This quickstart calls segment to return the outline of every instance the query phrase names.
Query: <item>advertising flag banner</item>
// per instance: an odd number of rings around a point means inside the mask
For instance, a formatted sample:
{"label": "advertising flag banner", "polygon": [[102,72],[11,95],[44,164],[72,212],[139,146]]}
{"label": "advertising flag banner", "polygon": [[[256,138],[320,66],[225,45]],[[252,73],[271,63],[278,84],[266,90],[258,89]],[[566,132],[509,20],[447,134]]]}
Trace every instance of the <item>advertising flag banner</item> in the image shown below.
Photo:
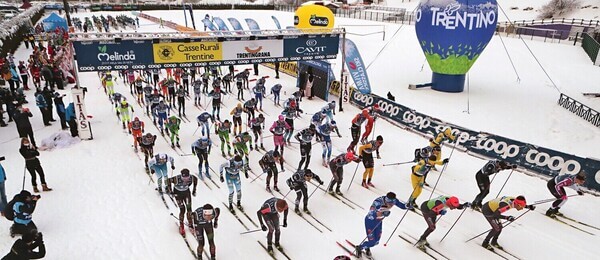
{"label": "advertising flag banner", "polygon": [[345,62],[349,69],[350,74],[357,88],[361,93],[366,94],[371,93],[371,90],[366,67],[361,57],[357,47],[354,42],[349,39],[345,39]]}

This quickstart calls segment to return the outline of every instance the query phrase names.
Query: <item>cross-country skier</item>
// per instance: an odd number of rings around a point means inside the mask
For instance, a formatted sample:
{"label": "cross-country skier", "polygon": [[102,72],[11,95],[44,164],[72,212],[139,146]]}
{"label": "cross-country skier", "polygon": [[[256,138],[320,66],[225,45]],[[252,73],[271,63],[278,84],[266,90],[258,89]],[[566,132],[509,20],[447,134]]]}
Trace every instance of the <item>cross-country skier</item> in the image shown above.
{"label": "cross-country skier", "polygon": [[122,100],[120,105],[118,109],[118,113],[120,114],[121,122],[122,120],[122,125],[123,129],[126,129],[126,125],[128,125],[129,124],[131,120],[131,116],[134,112],[133,108],[131,105],[130,106],[126,100]]}
{"label": "cross-country skier", "polygon": [[266,90],[264,85],[265,83],[264,81],[265,77],[263,76],[262,78],[258,80],[256,85],[252,89],[253,92],[255,97],[254,97],[256,101],[256,104],[260,103],[260,106],[257,108],[260,109],[262,112],[262,109],[263,99],[266,94]]}
{"label": "cross-country skier", "polygon": [[[222,93],[220,89],[221,88],[215,88],[215,89],[211,91],[208,95],[210,97],[212,97],[212,116],[218,120],[220,120],[220,111],[222,95],[226,94],[224,93]],[[216,111],[216,115],[215,117],[215,113]]]}
{"label": "cross-country skier", "polygon": [[236,73],[235,77],[237,89],[238,90],[237,97],[238,100],[244,100],[243,96],[243,92],[244,86],[243,88],[244,82],[243,84],[244,78],[244,72],[241,72],[237,74]]}
{"label": "cross-country skier", "polygon": [[328,194],[334,194],[333,187],[336,186],[335,193],[338,195],[343,195],[340,190],[340,186],[343,180],[343,166],[352,162],[360,163],[360,159],[352,151],[348,151],[350,152],[343,153],[337,156],[329,162],[329,167],[333,176],[331,181],[328,187]]}
{"label": "cross-country skier", "polygon": [[437,161],[431,160],[435,157],[425,154],[426,155],[423,159],[419,160],[417,164],[412,167],[411,181],[413,189],[408,202],[413,208],[417,206],[416,198],[421,194],[424,183],[425,176],[426,176],[434,165],[442,165],[448,163],[449,159],[447,158],[441,161]]}
{"label": "cross-country skier", "polygon": [[[158,181],[157,182],[159,194],[163,192],[162,186],[162,182],[163,178],[168,178],[167,166],[167,162],[170,162],[172,171],[175,169],[174,161],[173,157],[167,156],[169,155],[162,153],[158,153],[153,158],[148,161],[148,168],[150,168],[151,173],[156,173]],[[165,180],[165,185],[167,185],[167,180]]]}
{"label": "cross-country skier", "polygon": [[335,116],[335,107],[336,103],[335,101],[331,101],[321,109],[321,113],[325,114],[327,116],[327,120],[328,122],[334,120],[333,117],[334,114]]}
{"label": "cross-country skier", "polygon": [[249,154],[248,148],[251,152],[253,150],[253,146],[252,139],[251,135],[247,132],[242,132],[244,133],[240,133],[233,138],[232,144],[234,148],[234,152],[239,155],[244,156],[246,165],[249,165],[249,158],[248,154]]}
{"label": "cross-country skier", "polygon": [[[220,167],[220,181],[223,182],[227,179],[227,184],[229,191],[228,201],[229,203],[229,210],[233,213],[233,200],[234,190],[237,194],[237,208],[242,210],[241,201],[242,196],[241,187],[241,180],[240,171],[246,167],[243,163],[242,157],[240,155],[236,155],[235,157],[222,164]],[[249,177],[247,171],[245,171],[245,177],[248,178]],[[222,176],[225,170],[225,178]]]}
{"label": "cross-country skier", "polygon": [[371,257],[370,249],[378,244],[381,236],[383,225],[383,220],[391,214],[390,210],[394,205],[402,209],[410,209],[410,207],[396,198],[396,194],[393,192],[389,192],[384,196],[378,197],[373,202],[364,220],[365,226],[365,231],[367,235],[367,240],[356,246],[355,250],[359,259],[362,255],[362,250],[365,250],[365,254],[369,257]]}
{"label": "cross-country skier", "polygon": [[274,105],[280,106],[280,92],[282,88],[282,85],[280,84],[275,84],[271,89],[271,94],[272,92],[273,96]]}
{"label": "cross-country skier", "polygon": [[106,92],[110,98],[114,93],[114,78],[115,78],[110,71],[106,71],[108,72],[105,72],[103,77],[102,78],[103,85],[105,85],[106,91]]}
{"label": "cross-country skier", "polygon": [[284,148],[284,138],[283,136],[286,131],[291,128],[285,120],[284,122],[284,117],[283,115],[279,115],[277,120],[273,123],[269,130],[273,135],[274,144],[275,148],[275,151],[279,151],[279,149],[281,149],[280,153],[283,158]]}
{"label": "cross-country skier", "polygon": [[481,210],[482,200],[489,194],[490,186],[490,181],[489,176],[497,173],[505,169],[516,169],[518,165],[512,165],[506,161],[498,160],[489,160],[476,174],[476,180],[480,193],[476,196],[471,205],[474,210]]}
{"label": "cross-country skier", "polygon": [[351,130],[352,141],[347,149],[348,151],[353,150],[358,143],[359,139],[361,135],[361,128],[362,124],[366,121],[367,123],[365,128],[365,132],[362,136],[362,139],[366,140],[372,129],[374,124],[375,118],[376,120],[375,114],[379,109],[379,105],[375,104],[372,108],[366,108],[364,109],[352,119],[352,123]]}
{"label": "cross-country skier", "polygon": [[[311,118],[311,124],[316,125],[314,126],[318,129],[322,124],[324,119],[327,118],[327,115],[323,113],[321,112],[323,111],[317,111]],[[330,122],[330,120],[325,121],[328,122]]]}
{"label": "cross-country skier", "polygon": [[185,111],[185,100],[186,92],[182,85],[180,85],[175,94],[177,97],[178,109],[178,113],[181,118],[182,114],[184,116],[186,116]]}
{"label": "cross-country skier", "polygon": [[195,80],[192,84],[194,95],[194,105],[197,106],[201,106],[201,95],[202,81],[200,80]]}
{"label": "cross-country skier", "polygon": [[[266,190],[271,193],[270,185],[270,181],[273,176],[274,190],[276,191],[280,191],[277,185],[278,181],[278,172],[276,164],[278,162],[282,164],[279,152],[271,150],[265,153],[261,159],[259,160],[259,164],[263,172],[267,174],[266,183]],[[283,172],[284,171],[283,166],[284,165],[280,165]]]}
{"label": "cross-country skier", "polygon": [[225,158],[224,146],[227,145],[228,155],[232,156],[231,150],[230,139],[231,127],[231,123],[227,119],[223,122],[217,121],[216,126],[217,133],[221,142],[220,150],[221,150],[223,158],[224,156]]}
{"label": "cross-country skier", "polygon": [[205,70],[205,71],[201,76],[203,88],[202,92],[207,94],[208,90],[210,76],[210,72],[207,70]]}
{"label": "cross-country skier", "polygon": [[176,86],[177,82],[172,78],[170,76],[169,78],[165,80],[164,84],[167,86],[168,90],[168,100],[170,103],[171,107],[176,107],[175,103],[176,91]]}
{"label": "cross-country skier", "polygon": [[204,164],[205,171],[205,175],[209,178],[211,178],[209,171],[209,165],[208,156],[210,152],[212,145],[212,141],[208,137],[204,136],[194,142],[191,146],[193,154],[197,156],[199,160],[198,167],[198,171],[199,171],[198,175],[201,179],[203,178],[202,171],[202,164]]}
{"label": "cross-country skier", "polygon": [[377,159],[380,159],[379,149],[383,143],[383,137],[380,135],[375,138],[377,139],[371,141],[366,144],[360,146],[358,150],[359,157],[362,159],[363,164],[365,168],[365,172],[363,174],[362,184],[361,185],[365,188],[369,189],[369,186],[374,187],[371,181],[374,171],[374,165],[373,152],[376,152],[377,156]]}
{"label": "cross-country skier", "polygon": [[211,114],[207,112],[203,112],[196,118],[197,120],[198,126],[202,128],[201,131],[201,132],[203,136],[205,135],[208,137],[210,137],[210,130],[209,119],[213,125],[215,122],[214,118]]}
{"label": "cross-country skier", "polygon": [[216,247],[214,241],[214,231],[218,226],[218,220],[220,213],[220,208],[215,208],[210,204],[206,204],[202,207],[198,207],[192,214],[193,224],[196,234],[196,238],[198,242],[197,253],[198,259],[202,259],[204,248],[205,240],[204,233],[206,233],[206,238],[208,239],[209,247],[209,251],[211,256],[211,260],[216,260]]}
{"label": "cross-country skier", "polygon": [[243,106],[243,113],[244,111],[247,115],[247,125],[250,125],[250,120],[255,118],[256,102],[255,98],[251,98],[251,99],[245,102]]}
{"label": "cross-country skier", "polygon": [[328,167],[328,162],[330,161],[332,149],[331,132],[335,131],[340,138],[341,136],[337,127],[336,121],[332,121],[322,125],[318,129],[318,137],[321,141],[323,150],[322,154],[323,164],[324,167]]}
{"label": "cross-country skier", "polygon": [[547,210],[546,215],[550,217],[561,216],[563,215],[558,211],[564,204],[567,201],[568,197],[565,191],[564,187],[571,187],[577,191],[578,195],[582,195],[584,194],[579,185],[583,185],[586,179],[585,173],[581,172],[578,174],[569,175],[567,174],[559,175],[555,177],[548,181],[547,186],[552,195],[557,198],[552,204],[552,206]]}
{"label": "cross-country skier", "polygon": [[233,76],[233,74],[231,73],[227,73],[229,74],[224,75],[222,80],[223,84],[224,91],[227,92],[231,93],[231,84]]}
{"label": "cross-country skier", "polygon": [[535,210],[535,205],[527,205],[525,197],[521,195],[515,197],[503,196],[486,202],[482,207],[482,213],[491,226],[492,228],[484,240],[482,246],[487,249],[493,251],[493,247],[501,249],[503,248],[498,244],[497,240],[503,228],[503,223],[500,222],[500,219],[505,219],[511,222],[516,219],[512,216],[506,216],[501,214],[513,208],[517,209],[519,211],[525,208],[531,210]]}
{"label": "cross-country skier", "polygon": [[[441,147],[442,143],[447,140],[449,140],[449,142],[454,142],[456,139],[456,135],[455,137],[452,133],[452,129],[449,127],[442,132],[438,133],[435,137],[436,138],[430,138],[429,140],[431,148],[432,147],[439,146]],[[436,160],[440,160],[441,156],[441,148],[440,151],[436,158]]]}
{"label": "cross-country skier", "polygon": [[428,245],[427,238],[436,228],[437,215],[444,215],[447,213],[447,209],[457,209],[462,210],[462,209],[470,206],[470,203],[466,202],[460,205],[459,199],[454,196],[439,196],[439,197],[423,202],[420,207],[421,211],[426,222],[428,227],[417,242],[416,246],[421,249],[424,249]]}
{"label": "cross-country skier", "polygon": [[154,111],[156,107],[160,104],[161,99],[165,98],[164,97],[163,95],[159,93],[157,89],[153,89],[153,93],[150,95],[149,100],[151,102],[148,102],[146,108],[146,112],[148,115],[152,115],[154,124],[156,124],[156,116],[157,116]]}
{"label": "cross-country skier", "polygon": [[313,178],[320,184],[318,185],[323,185],[323,182],[318,175],[314,174],[311,169],[305,169],[303,170],[299,170],[292,175],[286,182],[289,187],[295,191],[297,196],[295,202],[295,210],[294,208],[295,213],[300,214],[299,204],[301,199],[303,198],[303,212],[310,215],[312,213],[308,209],[308,199],[307,187],[306,182],[310,182]]}
{"label": "cross-country skier", "polygon": [[258,117],[252,119],[249,123],[252,129],[253,134],[255,138],[254,141],[256,151],[257,149],[258,151],[259,136],[260,138],[260,148],[264,150],[265,150],[263,140],[263,131],[265,127],[265,119],[263,115],[264,114],[259,114]]}
{"label": "cross-country skier", "polygon": [[298,117],[300,117],[300,113],[304,113],[302,112],[304,111],[297,107],[296,103],[295,101],[291,101],[289,105],[290,106],[285,107],[281,114],[285,116],[285,120],[286,122],[290,127],[290,128],[286,130],[284,137],[288,144],[289,146],[294,129],[294,119]]}
{"label": "cross-country skier", "polygon": [[180,142],[179,134],[181,119],[175,116],[171,116],[168,120],[165,126],[166,126],[168,134],[170,137],[171,143],[171,147],[174,148],[175,146],[180,147],[179,140]]}
{"label": "cross-country skier", "polygon": [[238,103],[236,107],[235,107],[230,111],[230,115],[232,115],[233,127],[233,134],[236,135],[242,132],[242,114],[244,110],[241,103]]}
{"label": "cross-country skier", "polygon": [[[181,174],[167,179],[167,192],[174,195],[176,201],[179,208],[179,220],[180,224],[179,231],[181,235],[185,236],[184,213],[187,217],[188,223],[192,224],[192,202],[190,194],[190,186],[194,185],[193,186],[193,190],[191,193],[192,196],[196,197],[196,191],[198,179],[194,176],[190,174],[190,172],[186,167],[180,171]],[[174,188],[170,185],[173,184]]]}
{"label": "cross-country skier", "polygon": [[160,100],[160,96],[157,91],[156,93],[158,96],[158,97],[155,103],[152,101],[154,101],[153,96],[154,92],[155,92],[153,87],[149,84],[147,84],[143,89],[144,100],[144,104],[146,109],[146,114],[149,115],[150,107],[150,106],[154,104],[158,105],[158,104]]}
{"label": "cross-country skier", "polygon": [[149,171],[148,166],[148,161],[149,157],[153,157],[154,155],[153,151],[153,147],[155,144],[156,139],[156,135],[154,135],[150,133],[146,133],[146,134],[138,138],[137,140],[140,145],[141,150],[144,154],[145,159],[144,157],[146,171]]}
{"label": "cross-country skier", "polygon": [[312,146],[312,141],[313,137],[317,134],[316,129],[314,124],[311,124],[309,127],[298,132],[295,136],[295,138],[300,144],[301,159],[297,168],[299,171],[302,167],[302,164],[304,164],[304,169],[307,169],[310,162]]}
{"label": "cross-country skier", "polygon": [[138,138],[140,138],[144,132],[145,131],[144,126],[144,122],[140,121],[138,117],[135,117],[133,121],[128,124],[129,133],[133,135],[134,143],[134,149],[136,153],[138,150]]}
{"label": "cross-country skier", "polygon": [[288,204],[284,199],[280,199],[273,197],[264,202],[261,208],[257,211],[257,215],[263,232],[268,230],[267,237],[267,250],[270,255],[274,254],[272,245],[273,243],[273,233],[275,233],[275,247],[279,249],[279,250],[283,250],[280,244],[280,236],[279,213],[283,212],[284,216],[283,223],[282,227],[287,227]]}
{"label": "cross-country skier", "polygon": [[164,131],[163,126],[167,118],[170,114],[170,108],[162,99],[154,109],[153,111],[154,119],[154,123],[156,126],[156,117],[158,117],[158,123],[161,134],[162,135],[164,135]]}
{"label": "cross-country skier", "polygon": [[138,103],[142,104],[144,101],[143,97],[144,95],[143,89],[144,87],[143,85],[144,81],[140,78],[142,77],[138,76],[134,83],[135,87],[135,92],[137,100]]}

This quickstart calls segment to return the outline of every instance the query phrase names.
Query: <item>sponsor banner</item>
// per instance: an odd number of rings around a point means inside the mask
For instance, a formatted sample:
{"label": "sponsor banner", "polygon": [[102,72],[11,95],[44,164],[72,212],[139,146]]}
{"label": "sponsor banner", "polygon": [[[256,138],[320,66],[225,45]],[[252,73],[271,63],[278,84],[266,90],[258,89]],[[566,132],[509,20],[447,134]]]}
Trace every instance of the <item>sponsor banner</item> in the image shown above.
{"label": "sponsor banner", "polygon": [[284,39],[284,56],[289,57],[321,56],[324,57],[319,59],[329,59],[328,56],[333,55],[335,56],[338,52],[339,42],[339,35],[325,35],[321,36],[307,35],[302,35],[295,38],[290,38]]}
{"label": "sponsor banner", "polygon": [[157,43],[153,44],[153,51],[154,63],[189,63],[215,61],[223,59],[222,50],[222,43],[218,42],[191,42],[187,43],[181,42],[176,43]]}
{"label": "sponsor banner", "polygon": [[[279,65],[280,63],[279,71],[283,73],[287,74],[293,77],[298,77],[298,67],[297,62],[280,62]],[[272,69],[275,69],[275,64],[273,63],[265,63],[261,64]]]}
{"label": "sponsor banner", "polygon": [[278,20],[275,16],[271,16],[271,17],[273,20],[278,30],[281,30],[281,26],[279,21]]}
{"label": "sponsor banner", "polygon": [[372,94],[363,94],[353,88],[350,92],[350,99],[352,103],[360,107],[364,107],[378,104],[383,111],[381,115],[410,130],[431,137],[448,127],[452,127],[453,134],[457,136],[458,146],[472,153],[489,158],[504,160],[512,164],[517,164],[521,168],[540,174],[548,176],[555,176],[561,174],[575,174],[581,171],[585,172],[588,178],[583,186],[600,192],[599,178],[595,177],[600,175],[600,160],[585,158],[538,146],[496,135],[472,130],[451,124],[415,111],[409,108]]}
{"label": "sponsor banner", "polygon": [[250,18],[246,18],[245,20],[248,26],[249,30],[253,31],[250,33],[252,34],[259,34],[260,28],[257,22],[254,20]]}
{"label": "sponsor banner", "polygon": [[349,72],[356,86],[361,93],[366,94],[371,93],[371,90],[366,67],[361,57],[358,49],[354,42],[349,39],[345,39],[345,45],[344,43],[345,51],[345,62],[349,69]]}
{"label": "sponsor banner", "polygon": [[212,22],[208,19],[204,18],[202,21],[205,27],[212,31],[218,31],[217,29]]}
{"label": "sponsor banner", "polygon": [[340,83],[341,91],[341,95],[342,103],[349,103],[351,99],[350,98],[350,91],[348,75],[349,74],[347,71],[343,71],[342,76],[342,82]]}
{"label": "sponsor banner", "polygon": [[135,41],[131,40],[130,41],[112,42],[98,42],[78,41],[72,42],[76,53],[82,55],[76,55],[79,71],[91,71],[117,69],[126,69],[133,65],[151,64],[153,61],[151,57],[152,49],[152,41],[148,40]]}
{"label": "sponsor banner", "polygon": [[278,58],[283,57],[283,40],[250,40],[248,41],[227,41],[222,43],[223,51],[223,59],[226,60],[253,59],[258,58]]}
{"label": "sponsor banner", "polygon": [[73,103],[76,117],[78,124],[78,134],[81,140],[82,139],[88,140],[92,139],[91,125],[87,119],[87,115],[85,103],[84,104],[83,90],[78,88],[71,88]]}
{"label": "sponsor banner", "polygon": [[241,31],[244,30],[241,25],[239,21],[235,18],[228,18],[229,23],[232,25],[233,30],[237,31]]}
{"label": "sponsor banner", "polygon": [[213,16],[213,20],[216,25],[217,25],[219,30],[224,31],[229,31],[229,29],[225,23],[221,18]]}

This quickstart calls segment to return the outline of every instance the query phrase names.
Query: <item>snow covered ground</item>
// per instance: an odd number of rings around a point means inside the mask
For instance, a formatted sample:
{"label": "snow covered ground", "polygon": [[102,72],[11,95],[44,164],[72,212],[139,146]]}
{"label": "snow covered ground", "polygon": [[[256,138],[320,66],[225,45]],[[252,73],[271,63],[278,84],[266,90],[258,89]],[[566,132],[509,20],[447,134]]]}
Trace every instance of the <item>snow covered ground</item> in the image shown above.
{"label": "snow covered ground", "polygon": [[[47,259],[192,259],[169,213],[178,214],[173,203],[167,211],[143,170],[143,161],[137,158],[131,146],[132,136],[124,134],[107,97],[102,90],[96,73],[80,73],[80,80],[89,91],[86,97],[87,110],[93,117],[94,140],[82,142],[70,148],[42,153],[40,157],[49,184],[55,191],[43,193],[33,218],[45,237],[48,252]],[[391,89],[399,102],[423,112],[457,124],[577,154],[597,157],[598,130],[556,105],[558,94],[540,74],[517,40],[504,39],[509,49],[515,48],[513,59],[522,73],[518,85],[497,36],[473,68],[470,90],[470,114],[464,113],[467,94],[446,94],[429,91],[407,91],[406,84],[427,81],[429,76],[427,68],[419,72],[424,59],[414,39],[414,28],[406,26],[393,38],[398,25],[386,25],[388,48],[375,60],[376,54],[386,43],[375,37],[354,38],[367,64],[374,60],[369,72],[375,93],[384,94]],[[292,259],[329,259],[344,253],[334,242],[348,239],[356,243],[365,238],[363,219],[372,200],[392,190],[404,201],[411,193],[410,164],[384,167],[383,164],[411,160],[414,148],[426,146],[427,140],[379,120],[374,133],[383,136],[382,159],[376,161],[374,183],[378,189],[366,190],[359,186],[364,166],[352,164],[345,167],[344,192],[356,168],[357,176],[346,196],[360,206],[353,209],[318,190],[308,203],[313,214],[331,230],[317,224],[322,233],[290,211],[288,228],[282,228],[282,244]],[[549,204],[543,204],[534,212],[528,213],[503,231],[499,241],[505,248],[522,259],[594,259],[600,231],[584,227],[591,235],[545,217],[543,213]],[[224,184],[209,189],[200,181],[197,195],[193,200],[194,209],[206,203],[221,207],[222,211],[215,237],[218,259],[270,259],[255,241],[266,239],[263,231],[240,236],[245,229],[223,207],[228,192]],[[451,211],[439,221],[437,230],[429,237],[430,244],[450,259],[500,259],[479,246],[482,237],[465,244],[467,239],[487,230],[489,226],[480,213],[468,209],[443,243],[438,242],[461,212]],[[558,57],[540,57],[564,92],[581,90],[574,88],[598,82],[598,69],[592,67],[580,47],[527,41],[534,51],[541,51]],[[396,236],[408,234],[418,238],[427,225],[420,216],[409,212],[386,247],[382,246],[405,212],[395,208],[385,221],[381,243],[372,250],[375,259],[430,258]],[[463,201],[471,201],[478,191],[473,175],[486,162],[456,151],[439,182],[435,195],[455,195]],[[11,196],[20,190],[24,163],[18,152],[19,143],[14,125],[0,129],[0,154],[8,158],[3,164],[8,173],[7,194]],[[515,172],[500,195],[525,195],[530,203],[551,197],[542,179]],[[599,227],[599,198],[587,195],[570,199],[562,210],[566,215]],[[243,204],[250,217],[256,222],[255,212],[265,200],[273,196],[264,190],[264,175],[256,181],[242,180]],[[209,11],[212,16],[254,17],[263,29],[275,28],[269,15],[277,15],[284,26],[291,24],[291,14],[268,11],[229,11]],[[343,137],[334,139],[334,156],[344,151],[350,141],[349,121],[360,110],[347,105],[345,112],[335,115]],[[159,136],[155,150],[175,157],[176,172],[185,167],[196,173],[197,159],[191,156],[180,156]],[[32,121],[38,142],[59,130],[59,124],[43,128],[38,109],[34,108],[33,91],[28,91],[28,98],[34,117]],[[284,194],[289,190],[284,183],[301,157],[296,144],[285,150],[286,172],[279,175],[280,188]],[[286,98],[293,90],[295,79],[284,74],[277,81],[272,70],[260,67],[260,75],[269,75],[267,86],[282,83]],[[182,123],[181,147],[187,154],[198,135],[192,136],[196,123]],[[320,165],[321,148],[315,144],[310,168],[327,182],[331,177],[330,171]],[[8,235],[9,222],[0,223],[0,252],[7,252],[13,241]],[[494,198],[509,174],[505,171],[498,175],[487,198]],[[152,15],[183,24],[176,11],[152,11]],[[307,113],[313,113],[325,104],[319,100],[304,100],[301,106]],[[280,110],[267,100],[264,105],[268,124],[272,123]],[[135,115],[146,121],[146,132],[158,133],[140,107],[134,103]],[[224,160],[214,148],[210,158],[211,167],[216,170]],[[234,97],[224,97],[223,118],[237,102]],[[255,151],[250,154],[251,168],[260,173],[257,162],[261,155]],[[127,87],[119,80],[115,89],[133,101]],[[187,116],[192,119],[202,111],[187,103]],[[296,121],[297,130],[309,125],[310,115]],[[24,59],[30,52],[22,48],[16,54],[16,60]],[[421,202],[429,197],[431,189],[426,187],[417,201]],[[433,184],[440,174],[432,172],[427,181]],[[366,22],[339,19],[339,24]],[[266,149],[272,148],[272,139],[265,138]],[[242,220],[252,229],[256,228],[242,215]],[[159,30],[157,25],[147,25],[149,31]],[[206,13],[198,10],[196,22]],[[449,156],[450,148],[444,148],[443,157]],[[520,213],[512,210],[507,214],[516,216]],[[533,111],[535,115],[524,114],[523,110]],[[197,245],[188,231],[192,246]],[[28,173],[25,188],[30,187]],[[309,184],[309,193],[316,187]]]}

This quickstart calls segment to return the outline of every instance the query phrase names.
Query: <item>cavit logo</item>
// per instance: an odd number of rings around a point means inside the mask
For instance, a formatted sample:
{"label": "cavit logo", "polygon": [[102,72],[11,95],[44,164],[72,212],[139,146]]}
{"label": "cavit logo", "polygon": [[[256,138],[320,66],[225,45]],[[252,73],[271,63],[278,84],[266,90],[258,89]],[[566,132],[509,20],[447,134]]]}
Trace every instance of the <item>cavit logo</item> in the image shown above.
{"label": "cavit logo", "polygon": [[315,15],[311,15],[310,19],[309,20],[309,24],[313,26],[327,26],[329,25],[329,21],[327,17],[320,17]]}
{"label": "cavit logo", "polygon": [[309,54],[307,55],[314,54],[319,54],[323,52],[325,52],[326,46],[315,46],[318,45],[318,41],[315,39],[310,39],[306,41],[306,47],[297,47],[296,49],[296,53],[301,54]]}
{"label": "cavit logo", "polygon": [[111,54],[107,53],[107,47],[108,46],[104,45],[98,47],[99,52],[97,56],[97,59],[102,62],[126,61],[133,61],[137,59],[133,50],[128,51],[124,54],[115,51]]}

